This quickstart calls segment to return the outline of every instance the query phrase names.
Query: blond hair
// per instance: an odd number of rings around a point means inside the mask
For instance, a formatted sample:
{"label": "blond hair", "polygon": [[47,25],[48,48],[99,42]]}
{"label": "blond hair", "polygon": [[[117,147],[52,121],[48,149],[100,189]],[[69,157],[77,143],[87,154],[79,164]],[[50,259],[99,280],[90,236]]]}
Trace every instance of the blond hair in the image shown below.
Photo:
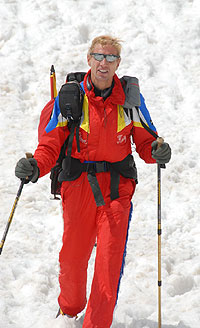
{"label": "blond hair", "polygon": [[89,55],[92,51],[93,53],[94,47],[98,44],[99,44],[103,46],[110,45],[116,48],[117,52],[117,55],[120,55],[121,53],[121,49],[122,47],[120,43],[123,42],[119,39],[108,35],[101,35],[103,36],[99,36],[93,39],[90,47],[88,51],[88,53]]}

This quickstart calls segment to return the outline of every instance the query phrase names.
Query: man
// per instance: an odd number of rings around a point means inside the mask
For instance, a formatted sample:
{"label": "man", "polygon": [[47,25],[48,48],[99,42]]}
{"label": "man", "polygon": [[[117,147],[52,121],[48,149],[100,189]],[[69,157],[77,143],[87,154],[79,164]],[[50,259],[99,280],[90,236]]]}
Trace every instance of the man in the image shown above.
{"label": "man", "polygon": [[[66,327],[76,327],[77,323],[74,318],[85,308],[87,302],[86,295],[87,271],[88,262],[96,239],[97,244],[94,275],[91,290],[83,323],[83,328],[107,328],[111,326],[115,306],[122,272],[128,232],[128,227],[131,214],[131,202],[137,181],[137,172],[131,152],[131,135],[136,146],[136,150],[144,161],[148,163],[168,163],[172,154],[169,145],[165,142],[158,148],[158,143],[155,139],[141,124],[137,110],[134,108],[132,115],[124,110],[126,88],[122,89],[122,84],[115,73],[120,63],[121,44],[118,39],[108,36],[101,36],[94,39],[88,52],[87,59],[90,69],[86,75],[82,84],[84,94],[82,116],[79,129],[79,136],[80,150],[75,136],[72,144],[71,155],[71,169],[69,169],[69,161],[63,160],[63,171],[60,176],[64,226],[62,249],[59,256],[60,266],[60,294],[58,299],[60,308],[59,315],[56,320],[66,322]],[[52,119],[48,125],[34,154],[32,159],[21,159],[16,166],[16,176],[20,178],[26,178],[35,183],[38,178],[48,173],[55,164],[60,152],[61,147],[69,134],[68,121],[62,114],[65,106],[63,99],[65,91],[63,86],[58,96],[55,100]],[[140,110],[146,110],[150,128],[155,129],[152,124],[142,96]]]}

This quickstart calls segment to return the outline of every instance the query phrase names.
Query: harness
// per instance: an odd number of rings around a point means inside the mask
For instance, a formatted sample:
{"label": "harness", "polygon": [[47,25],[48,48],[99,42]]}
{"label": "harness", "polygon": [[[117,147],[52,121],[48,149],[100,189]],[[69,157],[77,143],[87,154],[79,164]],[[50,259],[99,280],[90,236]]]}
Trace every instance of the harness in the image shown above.
{"label": "harness", "polygon": [[64,181],[71,181],[75,180],[80,177],[83,172],[87,172],[87,178],[92,190],[97,207],[98,206],[106,205],[105,204],[101,190],[97,179],[96,174],[104,172],[110,172],[110,184],[111,188],[110,193],[111,200],[119,198],[119,193],[118,188],[119,190],[120,174],[126,178],[134,179],[137,184],[137,171],[133,157],[130,153],[126,158],[121,161],[116,162],[112,163],[105,161],[86,161],[82,164],[78,159],[71,157],[71,167],[70,174],[68,174],[68,164],[67,157],[64,158],[62,162],[62,169],[58,176],[58,180],[60,184]]}

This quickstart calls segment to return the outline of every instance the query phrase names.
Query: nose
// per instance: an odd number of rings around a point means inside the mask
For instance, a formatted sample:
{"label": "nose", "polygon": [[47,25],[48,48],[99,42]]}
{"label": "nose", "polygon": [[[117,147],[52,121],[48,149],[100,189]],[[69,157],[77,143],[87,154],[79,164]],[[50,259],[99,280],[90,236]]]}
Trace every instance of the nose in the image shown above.
{"label": "nose", "polygon": [[103,59],[100,63],[104,65],[107,64],[106,58],[103,58]]}

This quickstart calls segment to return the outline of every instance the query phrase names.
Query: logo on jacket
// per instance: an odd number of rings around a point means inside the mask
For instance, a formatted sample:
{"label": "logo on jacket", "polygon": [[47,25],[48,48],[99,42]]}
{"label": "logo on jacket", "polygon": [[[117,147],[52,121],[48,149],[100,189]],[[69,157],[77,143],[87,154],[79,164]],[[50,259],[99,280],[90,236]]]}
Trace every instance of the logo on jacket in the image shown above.
{"label": "logo on jacket", "polygon": [[80,130],[79,132],[79,138],[80,142],[81,142],[86,145],[87,143],[87,139],[84,139],[82,134]]}
{"label": "logo on jacket", "polygon": [[117,135],[117,144],[122,144],[126,143],[126,139],[127,141],[126,136],[127,135]]}

